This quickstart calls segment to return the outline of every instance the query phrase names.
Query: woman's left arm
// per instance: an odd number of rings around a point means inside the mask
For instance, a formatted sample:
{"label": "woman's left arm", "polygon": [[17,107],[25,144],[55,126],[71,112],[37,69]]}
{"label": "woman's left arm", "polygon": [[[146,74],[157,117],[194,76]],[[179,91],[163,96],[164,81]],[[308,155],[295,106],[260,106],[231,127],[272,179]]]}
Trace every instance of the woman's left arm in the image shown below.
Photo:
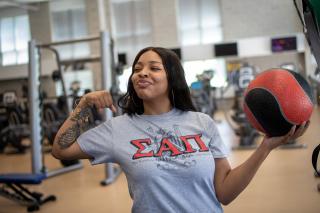
{"label": "woman's left arm", "polygon": [[295,131],[295,125],[285,136],[277,137],[265,137],[260,146],[256,150],[244,163],[237,167],[232,170],[229,163],[226,158],[215,158],[215,171],[214,184],[218,200],[224,205],[226,205],[233,201],[247,186],[250,182],[263,162],[271,151],[275,148],[299,137],[303,135],[309,125],[309,121],[305,122]]}

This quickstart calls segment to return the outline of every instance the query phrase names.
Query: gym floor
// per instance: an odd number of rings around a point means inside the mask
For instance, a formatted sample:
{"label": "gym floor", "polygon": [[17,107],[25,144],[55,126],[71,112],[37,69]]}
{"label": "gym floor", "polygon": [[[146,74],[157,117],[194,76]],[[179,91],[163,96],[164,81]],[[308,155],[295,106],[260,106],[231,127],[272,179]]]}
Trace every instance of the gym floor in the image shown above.
{"label": "gym floor", "polygon": [[[245,212],[253,213],[257,212],[262,213],[313,213],[320,212],[320,192],[317,191],[317,184],[320,183],[320,178],[315,178],[311,162],[311,155],[314,147],[320,143],[319,135],[320,129],[320,108],[315,108],[314,112],[311,119],[311,124],[305,135],[298,140],[298,143],[307,144],[306,148],[298,149],[278,149],[273,151],[267,158],[251,183],[239,197],[233,202],[224,208],[226,213],[240,213]],[[83,163],[85,168],[68,173],[47,179],[40,185],[33,185],[28,188],[48,194],[53,194],[57,196],[57,201],[45,204],[39,211],[47,213],[68,212],[86,213],[90,211],[96,213],[127,213],[131,211],[132,202],[129,196],[125,175],[122,173],[117,180],[113,184],[104,187],[100,185],[100,181],[105,178],[104,164],[92,167],[86,159]],[[0,173],[13,172],[31,172],[30,153],[17,155],[0,155]],[[0,213],[15,213],[26,212],[26,208],[4,198],[0,196]],[[237,141],[236,137],[226,122],[222,115],[218,113],[217,118],[222,120],[218,125],[221,135],[225,141]],[[229,159],[233,167],[237,166],[247,159],[254,150],[236,150],[231,153]],[[49,154],[45,154],[45,160],[46,164],[49,169],[60,167],[60,162],[56,160]]]}

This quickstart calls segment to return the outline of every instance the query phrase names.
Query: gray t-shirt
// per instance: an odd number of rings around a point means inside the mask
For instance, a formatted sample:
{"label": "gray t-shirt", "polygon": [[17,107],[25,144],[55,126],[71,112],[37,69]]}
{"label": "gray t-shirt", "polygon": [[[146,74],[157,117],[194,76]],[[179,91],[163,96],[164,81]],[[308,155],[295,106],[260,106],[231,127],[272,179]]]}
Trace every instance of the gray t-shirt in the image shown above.
{"label": "gray t-shirt", "polygon": [[128,116],[127,114],[113,118],[90,130],[81,135],[77,141],[83,151],[93,157],[91,161],[92,165],[109,162],[118,163],[122,168],[127,178],[130,195],[133,200],[132,212],[142,213],[185,212],[218,213],[223,212],[221,205],[217,199],[214,186],[215,158],[226,158],[228,151],[223,143],[213,120],[205,114],[197,112],[185,112],[174,108],[170,112],[159,115],[138,115]]}

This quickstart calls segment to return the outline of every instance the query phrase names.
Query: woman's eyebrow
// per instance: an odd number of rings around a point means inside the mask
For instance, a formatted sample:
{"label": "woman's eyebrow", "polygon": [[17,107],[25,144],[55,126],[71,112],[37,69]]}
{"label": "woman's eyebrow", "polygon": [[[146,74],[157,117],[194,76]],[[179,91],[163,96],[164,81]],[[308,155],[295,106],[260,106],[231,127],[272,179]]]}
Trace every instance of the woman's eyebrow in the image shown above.
{"label": "woman's eyebrow", "polygon": [[162,63],[158,61],[149,61],[150,64],[157,64],[155,63],[160,64],[162,65]]}
{"label": "woman's eyebrow", "polygon": [[[147,63],[154,65],[152,64],[158,64],[162,65],[162,63],[158,61],[148,61]],[[137,65],[141,65],[141,67],[144,63],[140,61],[135,64]]]}

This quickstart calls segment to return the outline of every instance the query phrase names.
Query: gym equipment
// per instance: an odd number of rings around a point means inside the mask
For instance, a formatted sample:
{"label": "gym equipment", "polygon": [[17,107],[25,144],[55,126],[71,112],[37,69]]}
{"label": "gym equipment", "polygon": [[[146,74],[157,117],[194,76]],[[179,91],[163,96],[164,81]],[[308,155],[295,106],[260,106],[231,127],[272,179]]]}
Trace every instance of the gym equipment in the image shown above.
{"label": "gym equipment", "polygon": [[6,147],[9,145],[15,150],[10,150],[10,154],[20,153],[24,153],[28,146],[22,144],[22,139],[28,137],[29,133],[28,126],[23,123],[27,119],[24,108],[19,104],[14,91],[6,91],[2,96],[2,102],[0,105],[0,152],[4,152]]}
{"label": "gym equipment", "polygon": [[[119,84],[116,84],[118,80],[115,71],[117,71],[116,66],[114,54],[114,43],[113,41],[107,33],[102,33],[101,38],[101,53],[104,57],[102,61],[102,81],[103,79],[102,85],[103,89],[110,90],[113,97],[118,98],[115,96],[119,91],[119,87],[115,86]],[[110,164],[105,164],[105,166],[106,178],[99,183],[103,186],[104,186],[108,185],[114,182],[119,176],[121,172],[121,168],[117,166],[115,166],[109,163]],[[113,116],[112,111],[106,109],[105,114],[105,119],[109,119]],[[107,70],[110,70],[114,73],[108,72],[109,71]]]}
{"label": "gym equipment", "polygon": [[[26,136],[30,133],[26,133],[26,130],[27,126],[23,125],[19,125],[21,126],[7,126],[0,131],[0,152],[4,152],[6,153],[8,154],[20,154],[25,153],[25,150],[29,147],[27,146],[22,144],[22,142],[23,138],[28,137]],[[10,145],[15,149],[9,152],[8,149],[6,152],[5,151],[5,148],[9,145]]]}
{"label": "gym equipment", "polygon": [[[1,122],[0,125],[1,129],[0,134],[0,151],[4,151],[5,147],[9,145],[14,148],[14,150],[10,149],[10,152],[6,151],[5,153],[24,153],[26,148],[29,147],[22,144],[22,140],[29,137],[30,133],[29,126],[29,119],[28,104],[27,97],[17,98],[15,91],[8,91],[3,94],[3,100],[0,106],[0,117]],[[44,92],[41,92],[41,101],[43,104],[42,126],[44,130],[44,135],[48,140],[53,142],[53,139],[58,127],[61,125],[68,115],[67,112],[62,112],[56,104],[51,101],[53,100],[48,100]],[[23,86],[23,93],[28,93],[28,89]]]}
{"label": "gym equipment", "polygon": [[[31,40],[29,43],[29,79],[28,83],[29,87],[29,101],[30,103],[29,110],[31,130],[32,148],[32,173],[34,174],[45,173],[47,178],[77,169],[82,168],[82,164],[80,163],[66,167],[50,171],[47,171],[46,167],[43,164],[41,146],[41,142],[43,139],[41,124],[41,102],[39,90],[40,84],[39,78],[41,73],[40,64],[41,55],[40,52],[41,49],[46,49],[50,50],[55,54],[58,66],[58,71],[60,76],[63,76],[61,65],[68,66],[71,64],[100,61],[102,68],[102,81],[103,89],[109,90],[111,88],[112,78],[112,73],[108,70],[112,70],[112,65],[110,53],[110,38],[107,32],[103,32],[97,37],[90,37],[76,40],[55,42],[47,44],[37,44],[35,40]],[[58,52],[53,46],[73,43],[82,42],[96,41],[96,40],[100,41],[101,51],[100,57],[95,57],[79,59],[75,59],[68,61],[61,61]],[[106,173],[107,178],[103,181],[107,184],[112,183],[120,175],[120,169],[110,164],[106,164]],[[107,119],[112,117],[112,113],[110,110],[106,110],[103,116]],[[67,94],[63,78],[61,77],[63,93]],[[71,111],[71,107],[67,100],[67,97],[63,97],[68,105],[69,112]]]}
{"label": "gym equipment", "polygon": [[255,76],[255,68],[247,63],[243,63],[236,66],[228,72],[228,81],[229,83],[226,89],[222,90],[222,99],[224,99],[224,94],[231,85],[234,87],[234,91],[235,95],[234,99],[234,103],[232,107],[232,112],[231,117],[233,121],[238,125],[235,127],[229,117],[228,113],[224,108],[224,115],[228,124],[239,138],[239,144],[231,148],[234,149],[240,150],[245,149],[254,149],[257,147],[256,143],[256,139],[260,136],[259,132],[254,128],[252,126],[248,121],[243,110],[243,94],[249,83]]}
{"label": "gym equipment", "polygon": [[[318,156],[319,156],[320,148],[320,144],[315,148],[314,149],[312,155],[312,164],[315,171],[315,177],[319,178],[320,176],[320,169],[317,168]],[[317,189],[320,193],[320,184],[317,185]]]}
{"label": "gym equipment", "polygon": [[289,63],[284,63],[280,64],[280,65],[279,67],[283,69],[289,70],[294,72],[299,73],[299,69],[298,68],[294,63],[291,63],[287,62]]}
{"label": "gym equipment", "polygon": [[251,81],[245,93],[244,111],[249,121],[255,128],[271,137],[284,135],[289,132],[292,126],[301,124],[301,123],[310,119],[313,109],[313,99],[311,89],[307,81],[300,74],[284,69],[270,69],[259,74],[255,79]]}
{"label": "gym equipment", "polygon": [[212,70],[204,70],[202,74],[198,75],[197,76],[197,81],[192,83],[190,87],[191,97],[197,111],[205,113],[214,118],[214,114],[217,110],[217,106],[215,98],[215,88],[211,86],[210,81],[213,77],[214,75],[214,71]]}
{"label": "gym equipment", "polygon": [[[317,88],[318,93],[320,83],[319,76],[320,54],[320,2],[317,0],[301,0],[302,4],[302,15],[298,7],[296,0],[294,0],[294,4],[298,13],[301,22],[303,27],[303,31],[308,42],[312,52],[315,58],[317,63],[317,67],[315,73],[315,78],[310,78],[315,84]],[[312,163],[316,173],[319,173],[316,166],[317,164],[317,160],[320,150],[320,144],[314,148],[312,156]],[[318,184],[317,188],[320,193],[320,184]],[[319,97],[317,93],[317,101]],[[302,16],[303,13],[303,18]],[[319,100],[318,103],[319,105]]]}
{"label": "gym equipment", "polygon": [[51,195],[44,197],[42,193],[36,192],[32,192],[22,185],[29,184],[27,185],[34,184],[41,184],[42,180],[46,178],[44,174],[25,174],[21,173],[17,174],[11,173],[13,174],[6,174],[0,175],[0,184],[2,184],[0,190],[0,195],[19,204],[27,206],[27,210],[28,212],[40,210],[40,206],[50,201],[55,201],[56,197],[53,195]]}
{"label": "gym equipment", "polygon": [[[1,127],[0,136],[0,151],[4,151],[5,147],[9,145],[14,148],[14,150],[10,149],[10,152],[6,151],[5,153],[24,153],[26,148],[29,147],[22,144],[22,140],[29,137],[30,133],[29,126],[29,121],[28,103],[27,98],[17,98],[14,91],[8,91],[3,94],[3,101],[0,106]],[[47,98],[44,92],[42,92],[41,101],[43,104],[42,125],[45,139],[47,138],[49,142],[53,142],[54,137],[60,126],[67,117],[68,113],[58,109],[60,108],[58,106],[50,100],[45,99]],[[23,92],[29,92],[24,87]]]}
{"label": "gym equipment", "polygon": [[[314,92],[314,96],[316,97],[320,97],[320,69],[317,67],[315,70],[314,74],[313,75],[309,75],[308,78],[311,86]],[[319,107],[320,103],[320,99],[317,98],[316,102],[318,105]]]}

